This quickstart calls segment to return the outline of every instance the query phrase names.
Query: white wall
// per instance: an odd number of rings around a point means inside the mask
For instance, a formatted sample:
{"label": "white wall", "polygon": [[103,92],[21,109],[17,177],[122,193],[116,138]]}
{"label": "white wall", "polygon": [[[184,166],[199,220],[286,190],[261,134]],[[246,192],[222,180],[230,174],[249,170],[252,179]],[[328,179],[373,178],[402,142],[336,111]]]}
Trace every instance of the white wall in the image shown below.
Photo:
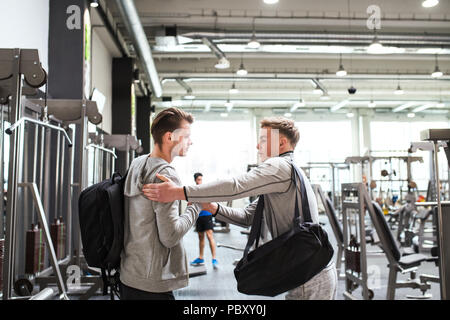
{"label": "white wall", "polygon": [[0,0],[0,48],[21,48],[38,49],[43,68],[48,72],[48,43],[49,21],[49,0]]}
{"label": "white wall", "polygon": [[103,120],[99,126],[106,132],[111,133],[112,122],[111,121],[112,88],[112,55],[108,50],[96,31],[94,27],[92,34],[92,42],[91,46],[92,54],[92,63],[91,67],[92,71],[92,88],[97,88],[106,98],[105,104],[102,112]]}

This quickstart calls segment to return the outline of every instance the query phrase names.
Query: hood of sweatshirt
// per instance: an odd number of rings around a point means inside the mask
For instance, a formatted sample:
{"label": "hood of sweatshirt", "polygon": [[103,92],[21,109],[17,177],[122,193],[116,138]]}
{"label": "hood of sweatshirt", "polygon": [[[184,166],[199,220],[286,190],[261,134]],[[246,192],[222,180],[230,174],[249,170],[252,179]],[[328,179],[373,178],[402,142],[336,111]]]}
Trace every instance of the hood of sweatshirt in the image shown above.
{"label": "hood of sweatshirt", "polygon": [[171,166],[168,162],[163,159],[159,158],[149,157],[149,154],[147,154],[134,159],[129,169],[127,178],[124,187],[124,195],[130,197],[138,196],[142,194],[142,188],[145,183],[149,183],[153,182],[156,178],[156,173],[160,172],[164,167]]}

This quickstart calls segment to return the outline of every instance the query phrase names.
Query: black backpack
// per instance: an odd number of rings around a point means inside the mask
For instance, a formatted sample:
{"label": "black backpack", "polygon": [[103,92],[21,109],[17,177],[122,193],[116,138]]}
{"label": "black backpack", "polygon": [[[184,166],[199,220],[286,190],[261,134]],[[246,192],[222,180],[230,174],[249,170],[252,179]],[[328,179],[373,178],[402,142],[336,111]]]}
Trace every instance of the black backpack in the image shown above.
{"label": "black backpack", "polygon": [[[103,294],[106,295],[110,286],[111,300],[114,300],[114,293],[120,298],[118,291],[118,287],[120,282],[119,278],[120,256],[123,248],[124,236],[124,185],[128,171],[123,177],[116,171],[112,177],[89,187],[82,191],[78,200],[80,229],[84,256],[88,265],[92,267],[101,268],[103,283]],[[113,275],[110,272],[115,271]]]}

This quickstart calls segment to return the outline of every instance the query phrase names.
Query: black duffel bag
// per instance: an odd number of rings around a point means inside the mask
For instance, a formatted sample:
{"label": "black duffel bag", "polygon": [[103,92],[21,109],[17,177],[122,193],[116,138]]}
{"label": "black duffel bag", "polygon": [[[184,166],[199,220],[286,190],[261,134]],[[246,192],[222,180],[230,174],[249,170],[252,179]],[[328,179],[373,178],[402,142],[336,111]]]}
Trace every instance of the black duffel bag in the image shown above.
{"label": "black duffel bag", "polygon": [[[260,237],[264,203],[264,195],[260,196],[258,202],[249,237],[243,256],[233,271],[237,282],[237,288],[239,292],[250,295],[275,296],[302,285],[324,269],[332,259],[334,251],[326,233],[320,225],[312,222],[304,181],[297,167],[292,162],[292,177],[296,186],[295,207],[295,213],[292,229],[270,241],[258,247],[258,242]],[[303,223],[301,220],[298,203],[298,188],[296,176],[300,181],[300,185]],[[249,251],[256,240],[255,250]]]}

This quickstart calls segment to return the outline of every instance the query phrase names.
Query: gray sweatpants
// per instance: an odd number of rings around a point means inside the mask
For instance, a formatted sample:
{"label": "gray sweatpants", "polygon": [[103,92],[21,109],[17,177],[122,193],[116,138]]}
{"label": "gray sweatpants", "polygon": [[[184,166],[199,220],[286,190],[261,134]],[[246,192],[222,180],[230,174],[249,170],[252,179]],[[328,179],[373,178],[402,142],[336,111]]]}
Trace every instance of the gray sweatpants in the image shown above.
{"label": "gray sweatpants", "polygon": [[338,281],[336,268],[334,262],[333,262],[319,273],[316,275],[303,285],[289,291],[285,298],[287,300],[333,300],[336,298],[337,288],[337,283]]}

